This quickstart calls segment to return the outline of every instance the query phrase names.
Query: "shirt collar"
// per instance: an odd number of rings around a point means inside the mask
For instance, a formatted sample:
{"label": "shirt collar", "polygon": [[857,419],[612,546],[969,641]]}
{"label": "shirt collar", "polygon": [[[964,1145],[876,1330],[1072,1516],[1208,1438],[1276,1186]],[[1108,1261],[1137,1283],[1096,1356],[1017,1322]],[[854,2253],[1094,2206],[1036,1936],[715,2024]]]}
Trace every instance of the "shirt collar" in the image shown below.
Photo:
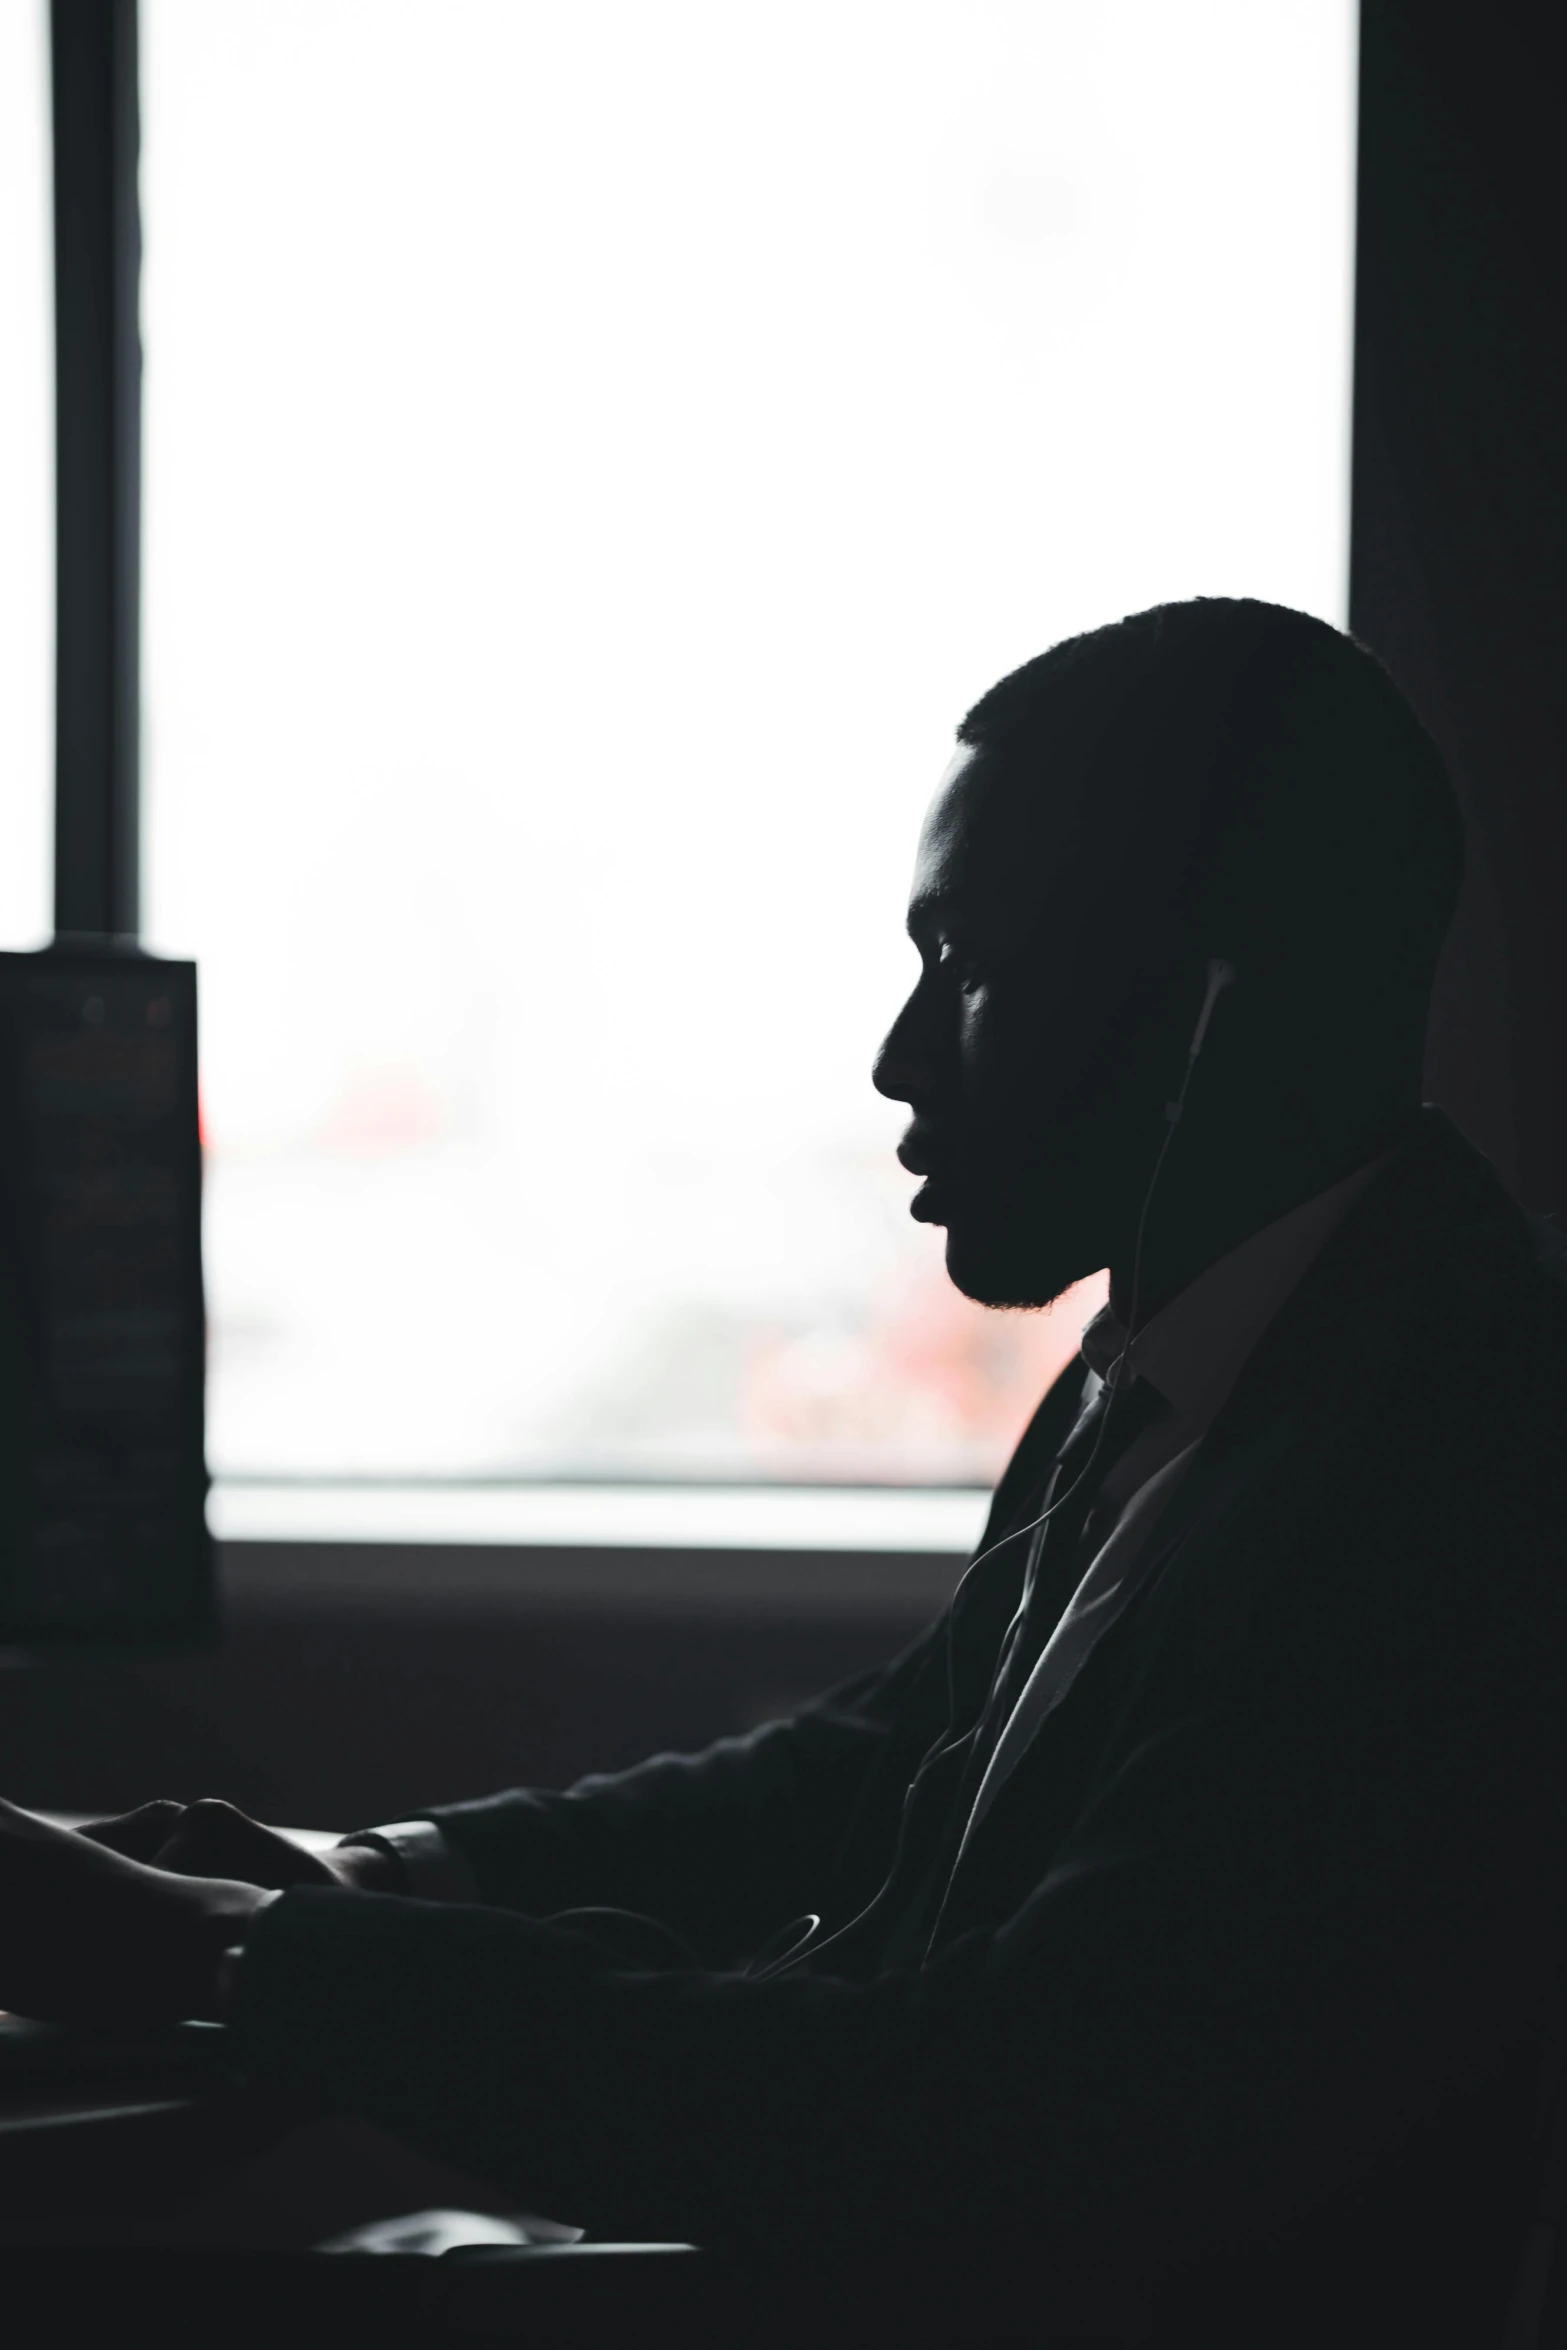
{"label": "shirt collar", "polygon": [[[1386,1162],[1385,1153],[1257,1231],[1207,1267],[1149,1320],[1130,1347],[1129,1368],[1158,1392],[1181,1418],[1206,1423],[1218,1411],[1262,1333],[1367,1185]],[[1089,1368],[1104,1378],[1125,1348],[1125,1331],[1107,1305],[1084,1326],[1080,1350]]]}

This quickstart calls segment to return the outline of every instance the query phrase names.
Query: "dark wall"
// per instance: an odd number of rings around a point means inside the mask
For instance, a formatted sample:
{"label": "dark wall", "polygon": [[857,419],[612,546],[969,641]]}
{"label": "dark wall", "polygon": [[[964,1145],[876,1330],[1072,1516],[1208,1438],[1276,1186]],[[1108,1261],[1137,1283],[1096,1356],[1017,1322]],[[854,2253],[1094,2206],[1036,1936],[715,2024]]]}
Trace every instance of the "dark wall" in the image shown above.
{"label": "dark wall", "polygon": [[1564,205],[1564,44],[1560,6],[1540,0],[1363,0],[1358,234],[1351,628],[1387,661],[1447,753],[1466,804],[1473,870],[1438,992],[1428,1086],[1537,1210],[1567,1212],[1567,916],[1567,209]]}
{"label": "dark wall", "polygon": [[519,1783],[562,1786],[591,1769],[624,1766],[659,1748],[694,1746],[775,1716],[848,1674],[890,1657],[940,1608],[962,1562],[934,1559],[664,1553],[452,1554],[427,1545],[400,1555],[339,1545],[233,1548],[225,1560],[225,1633],[216,1653],[135,1661],[29,1661],[0,1672],[0,1790],[28,1806],[86,1811],[120,1809],[158,1795],[220,1794],[262,1817],[292,1825],[351,1826],[404,1815],[425,1804]]}

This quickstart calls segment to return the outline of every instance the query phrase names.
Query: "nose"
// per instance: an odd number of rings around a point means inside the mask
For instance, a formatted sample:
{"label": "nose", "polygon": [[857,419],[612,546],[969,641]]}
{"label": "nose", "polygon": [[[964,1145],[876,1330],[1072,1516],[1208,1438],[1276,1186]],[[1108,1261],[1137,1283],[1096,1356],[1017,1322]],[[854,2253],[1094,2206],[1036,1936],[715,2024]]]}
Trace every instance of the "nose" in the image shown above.
{"label": "nose", "polygon": [[921,1000],[925,992],[923,980],[910,994],[875,1056],[871,1073],[874,1086],[884,1097],[913,1106],[919,1099],[928,1099],[936,1089],[938,1057],[928,1009]]}

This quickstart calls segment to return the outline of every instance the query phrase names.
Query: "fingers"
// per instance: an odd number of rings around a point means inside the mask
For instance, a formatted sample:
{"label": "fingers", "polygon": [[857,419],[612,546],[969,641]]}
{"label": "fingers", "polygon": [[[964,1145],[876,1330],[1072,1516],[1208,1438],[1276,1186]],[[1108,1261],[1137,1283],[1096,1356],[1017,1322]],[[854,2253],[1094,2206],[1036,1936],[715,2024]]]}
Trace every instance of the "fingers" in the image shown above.
{"label": "fingers", "polygon": [[[275,1890],[299,1883],[336,1884],[342,1880],[328,1864],[221,1799],[209,1798],[187,1805],[164,1799],[143,1804],[132,1811],[88,1823],[78,1832],[85,1839],[125,1858],[181,1876],[218,1878]],[[49,1839],[66,1834],[0,1803],[0,1831],[10,1823],[13,1836]]]}
{"label": "fingers", "polygon": [[151,1857],[158,1867],[181,1874],[198,1875],[219,1873],[243,1875],[245,1860],[255,1857],[270,1841],[270,1832],[241,1811],[221,1799],[207,1798],[183,1808]]}
{"label": "fingers", "polygon": [[90,1838],[0,1802],[0,2006],[20,2015],[68,2023],[159,2022],[216,2014],[215,1972],[220,1952],[241,1937],[260,1895],[237,1882],[199,1883],[178,1879]]}
{"label": "fingers", "polygon": [[167,1799],[157,1799],[122,1814],[84,1824],[78,1833],[127,1857],[150,1862],[168,1839],[187,1806]]}
{"label": "fingers", "polygon": [[287,1838],[219,1799],[205,1799],[184,1809],[163,1844],[151,1855],[155,1866],[180,1875],[221,1878],[277,1889],[299,1882],[336,1882],[330,1870]]}

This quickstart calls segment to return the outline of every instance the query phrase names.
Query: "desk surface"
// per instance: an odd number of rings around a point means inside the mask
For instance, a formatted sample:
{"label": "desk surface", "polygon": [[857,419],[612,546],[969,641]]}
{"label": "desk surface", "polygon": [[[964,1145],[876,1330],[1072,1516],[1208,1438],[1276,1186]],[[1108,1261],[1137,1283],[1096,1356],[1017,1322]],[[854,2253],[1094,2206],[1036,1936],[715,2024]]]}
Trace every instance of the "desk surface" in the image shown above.
{"label": "desk surface", "polygon": [[34,2082],[0,2086],[0,2242],[32,2242],[56,2233],[63,2222],[73,2231],[103,2219],[127,2222],[178,2209],[254,2159],[286,2127],[265,2102],[235,2088],[151,2080]]}

